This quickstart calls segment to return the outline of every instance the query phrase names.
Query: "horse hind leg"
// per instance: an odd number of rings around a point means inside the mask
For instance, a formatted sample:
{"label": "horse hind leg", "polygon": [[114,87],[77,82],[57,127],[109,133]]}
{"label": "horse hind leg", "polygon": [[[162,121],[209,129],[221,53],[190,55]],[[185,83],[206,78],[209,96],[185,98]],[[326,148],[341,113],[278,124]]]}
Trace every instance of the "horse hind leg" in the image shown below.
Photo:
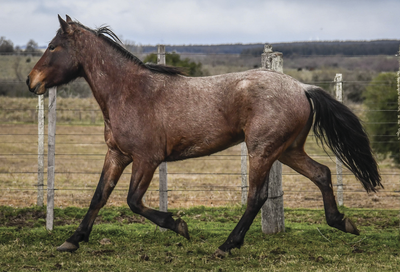
{"label": "horse hind leg", "polygon": [[164,212],[149,208],[144,205],[142,199],[149,186],[153,176],[156,166],[155,165],[142,162],[135,162],[134,160],[132,167],[132,173],[129,191],[128,193],[127,202],[130,208],[133,212],[141,215],[150,220],[159,226],[163,228],[169,229],[183,236],[189,240],[190,238],[187,225],[185,221],[180,218],[174,220],[172,217],[172,213],[168,212]]}
{"label": "horse hind leg", "polygon": [[249,177],[249,190],[246,210],[236,226],[230,234],[225,242],[218,248],[214,254],[215,257],[223,257],[234,248],[240,248],[244,242],[244,238],[254,219],[265,202],[268,197],[269,173],[272,165],[278,156],[279,150],[275,150],[266,156],[256,152],[252,153],[249,152],[249,164],[250,168]]}
{"label": "horse hind leg", "polygon": [[334,227],[344,232],[351,233],[359,236],[359,231],[349,218],[345,218],[343,214],[339,212],[333,191],[332,186],[330,169],[326,166],[319,163],[311,159],[304,151],[302,147],[301,148],[289,149],[284,152],[279,159],[283,163],[310,179],[313,183],[317,185],[322,194],[325,212],[326,220],[329,226]]}

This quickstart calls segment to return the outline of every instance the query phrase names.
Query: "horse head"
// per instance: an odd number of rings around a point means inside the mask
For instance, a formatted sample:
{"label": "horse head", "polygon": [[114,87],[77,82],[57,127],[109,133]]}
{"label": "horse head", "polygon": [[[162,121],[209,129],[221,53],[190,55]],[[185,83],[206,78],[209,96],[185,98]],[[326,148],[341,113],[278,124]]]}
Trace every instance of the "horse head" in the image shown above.
{"label": "horse head", "polygon": [[26,81],[30,91],[38,95],[46,93],[46,89],[68,83],[78,77],[80,72],[80,65],[77,59],[77,52],[75,40],[76,36],[79,35],[79,28],[74,24],[69,16],[66,16],[66,22],[59,16],[58,17],[61,26],[56,35],[51,42],[43,55],[31,71]]}

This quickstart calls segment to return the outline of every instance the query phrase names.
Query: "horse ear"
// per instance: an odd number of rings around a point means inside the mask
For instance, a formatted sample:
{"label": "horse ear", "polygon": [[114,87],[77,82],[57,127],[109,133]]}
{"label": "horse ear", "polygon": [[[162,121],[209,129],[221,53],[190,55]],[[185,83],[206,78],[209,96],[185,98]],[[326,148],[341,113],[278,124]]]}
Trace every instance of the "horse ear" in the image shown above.
{"label": "horse ear", "polygon": [[72,18],[71,20],[70,16],[66,15],[66,22],[68,23],[72,22]]}
{"label": "horse ear", "polygon": [[70,34],[73,32],[72,27],[58,15],[58,17],[62,31],[65,33]]}

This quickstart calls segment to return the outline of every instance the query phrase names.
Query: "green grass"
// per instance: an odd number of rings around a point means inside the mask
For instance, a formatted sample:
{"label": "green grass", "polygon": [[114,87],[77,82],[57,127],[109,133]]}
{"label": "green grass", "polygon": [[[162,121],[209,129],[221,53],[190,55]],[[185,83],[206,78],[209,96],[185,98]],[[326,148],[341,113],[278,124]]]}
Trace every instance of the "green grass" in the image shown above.
{"label": "green grass", "polygon": [[275,235],[266,235],[261,232],[259,215],[247,233],[244,246],[240,249],[234,249],[228,257],[221,260],[212,257],[212,253],[223,243],[241,216],[244,210],[240,207],[207,208],[199,207],[182,210],[171,210],[175,214],[179,214],[188,224],[192,240],[188,241],[170,231],[160,232],[156,226],[149,221],[133,215],[128,208],[105,208],[100,213],[88,243],[81,243],[80,249],[74,253],[59,253],[55,248],[73,233],[86,211],[78,208],[55,209],[55,229],[49,233],[44,227],[45,209],[35,208],[14,209],[9,207],[0,207],[0,263],[2,271],[186,271],[378,271],[400,271],[399,222],[397,210],[344,209],[345,213],[357,224],[361,232],[360,236],[346,234],[331,228],[325,223],[323,211],[303,209],[285,209],[286,232]]}

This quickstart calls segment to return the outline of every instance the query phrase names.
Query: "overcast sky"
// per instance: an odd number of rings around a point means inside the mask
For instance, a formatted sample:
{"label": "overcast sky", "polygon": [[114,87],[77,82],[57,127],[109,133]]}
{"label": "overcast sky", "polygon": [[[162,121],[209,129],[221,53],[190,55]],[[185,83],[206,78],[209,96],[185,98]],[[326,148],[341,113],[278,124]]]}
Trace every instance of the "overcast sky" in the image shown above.
{"label": "overcast sky", "polygon": [[98,0],[94,1],[84,0],[0,0],[0,36],[4,36],[16,45],[25,45],[31,38],[41,46],[48,45],[59,27],[57,17],[59,13],[64,19],[66,14],[92,29],[106,24],[111,27],[120,38],[138,43],[155,45],[159,43],[179,45],[184,44],[256,43],[267,43],[301,41],[400,39],[400,0],[338,0],[334,1],[314,0],[207,0]]}

